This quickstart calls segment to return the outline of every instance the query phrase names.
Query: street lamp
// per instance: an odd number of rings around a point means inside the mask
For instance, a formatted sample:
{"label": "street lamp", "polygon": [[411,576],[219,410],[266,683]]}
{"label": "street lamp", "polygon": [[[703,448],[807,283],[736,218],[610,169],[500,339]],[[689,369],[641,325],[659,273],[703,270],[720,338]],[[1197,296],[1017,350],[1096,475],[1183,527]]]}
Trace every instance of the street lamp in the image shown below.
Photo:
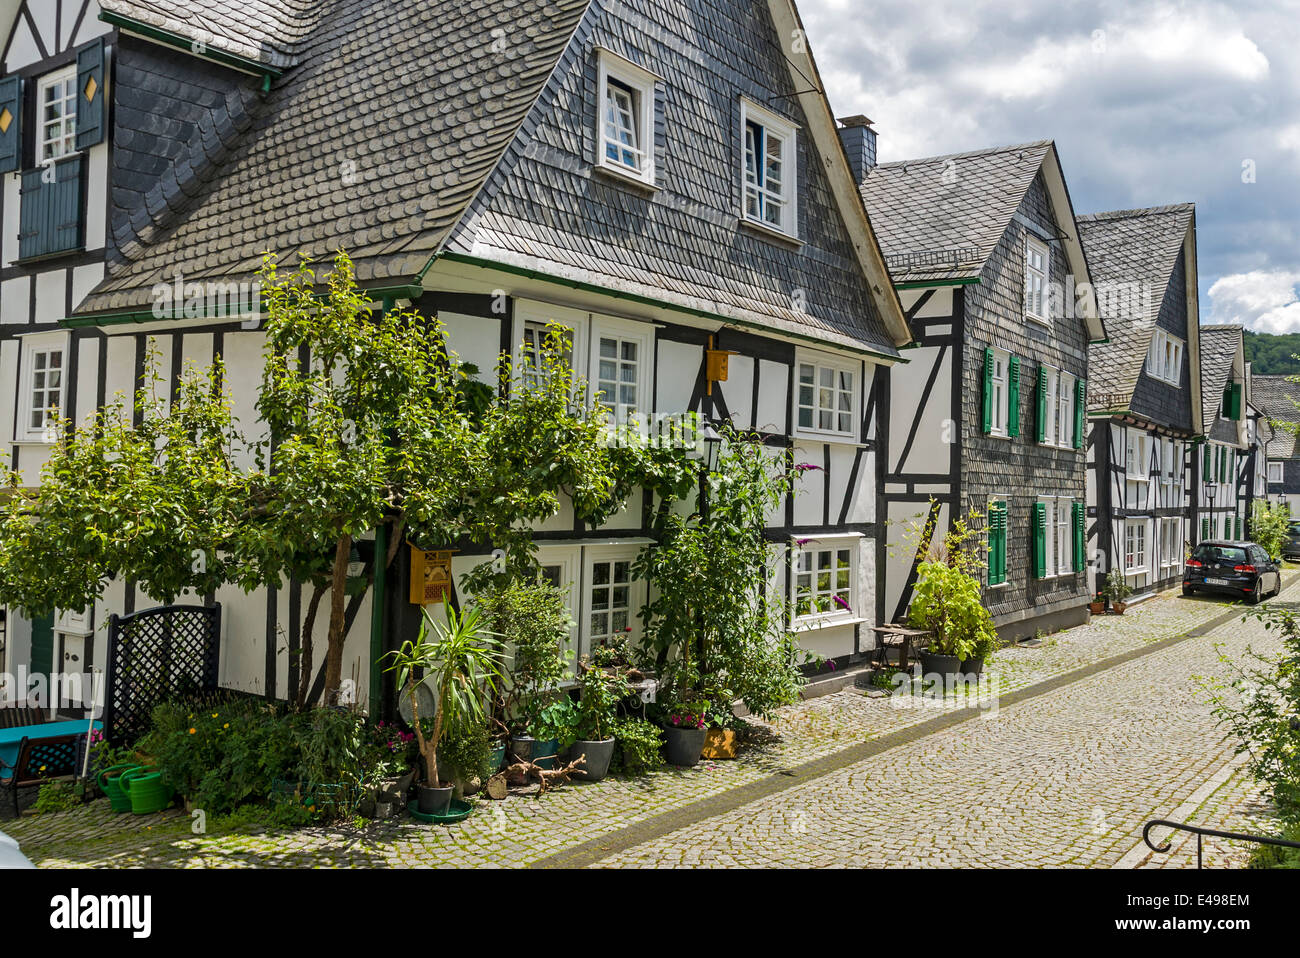
{"label": "street lamp", "polygon": [[1218,485],[1213,479],[1207,479],[1204,483],[1204,490],[1207,501],[1212,502],[1215,500],[1217,493]]}
{"label": "street lamp", "polygon": [[703,430],[704,454],[703,458],[705,470],[709,473],[715,472],[719,466],[722,441],[722,437],[710,423],[706,423]]}

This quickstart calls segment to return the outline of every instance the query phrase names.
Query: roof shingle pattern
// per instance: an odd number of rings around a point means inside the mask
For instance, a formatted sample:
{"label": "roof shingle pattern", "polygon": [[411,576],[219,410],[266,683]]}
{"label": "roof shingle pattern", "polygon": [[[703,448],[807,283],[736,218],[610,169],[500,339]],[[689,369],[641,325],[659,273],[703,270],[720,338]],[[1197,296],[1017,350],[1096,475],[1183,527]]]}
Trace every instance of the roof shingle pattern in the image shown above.
{"label": "roof shingle pattern", "polygon": [[[488,174],[538,96],[589,0],[397,0],[380,4],[357,0],[326,0],[316,26],[298,45],[299,65],[276,84],[238,142],[213,150],[222,156],[205,189],[182,214],[154,223],[151,246],[136,245],[78,309],[78,314],[135,310],[149,306],[151,288],[180,272],[187,282],[252,278],[268,249],[287,261],[301,253],[317,261],[328,260],[336,250],[347,247],[362,283],[417,276]],[[215,124],[206,138],[220,141]]]}
{"label": "roof shingle pattern", "polygon": [[867,172],[861,192],[895,283],[977,277],[1015,214],[1051,148],[1050,139],[1036,142],[878,165]]}
{"label": "roof shingle pattern", "polygon": [[[1278,375],[1251,375],[1251,402],[1272,422],[1296,425],[1300,423],[1300,384],[1295,382],[1293,377]],[[1272,437],[1266,444],[1266,454],[1271,458],[1300,458],[1300,437],[1295,429],[1275,428]]]}
{"label": "roof shingle pattern", "polygon": [[[1169,206],[1081,215],[1076,218],[1101,308],[1109,342],[1093,346],[1090,351],[1088,388],[1090,408],[1123,408],[1129,404],[1146,359],[1152,335],[1165,293],[1194,213],[1192,203]],[[1138,309],[1106,309],[1108,299],[1132,303],[1133,299],[1122,292],[1127,289],[1145,290]]]}
{"label": "roof shingle pattern", "polygon": [[1241,325],[1224,324],[1220,325],[1202,325],[1199,330],[1201,369],[1203,423],[1207,431],[1219,415],[1223,400],[1223,394],[1230,378],[1234,361],[1243,341],[1243,329]]}
{"label": "roof shingle pattern", "polygon": [[152,27],[274,69],[282,70],[295,64],[298,45],[305,39],[328,4],[317,0],[98,0],[102,9]]}

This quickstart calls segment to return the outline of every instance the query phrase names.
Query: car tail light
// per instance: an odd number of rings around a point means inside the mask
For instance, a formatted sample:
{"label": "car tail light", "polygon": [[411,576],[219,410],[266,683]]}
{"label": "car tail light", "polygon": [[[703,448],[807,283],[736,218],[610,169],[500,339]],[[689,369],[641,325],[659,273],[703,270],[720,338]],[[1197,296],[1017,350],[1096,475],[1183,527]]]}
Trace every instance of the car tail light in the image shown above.
{"label": "car tail light", "polygon": [[1201,568],[1204,564],[1199,560],[1193,559],[1189,559],[1186,565],[1190,568]]}
{"label": "car tail light", "polygon": [[1246,564],[1234,566],[1234,572],[1243,573],[1249,573],[1253,574],[1257,572],[1255,565]]}

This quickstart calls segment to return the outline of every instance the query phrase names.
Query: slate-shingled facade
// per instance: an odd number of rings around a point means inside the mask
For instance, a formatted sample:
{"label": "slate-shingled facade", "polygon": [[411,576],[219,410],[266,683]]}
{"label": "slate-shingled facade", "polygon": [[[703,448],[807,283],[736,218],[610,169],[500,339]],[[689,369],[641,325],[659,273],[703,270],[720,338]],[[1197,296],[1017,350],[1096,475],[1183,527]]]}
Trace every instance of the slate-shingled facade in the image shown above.
{"label": "slate-shingled facade", "polygon": [[[639,413],[692,412],[759,431],[821,469],[806,472],[800,495],[773,518],[770,536],[786,561],[781,586],[793,595],[807,582],[786,547],[800,539],[806,563],[832,562],[847,610],[825,596],[794,624],[806,646],[841,663],[870,650],[876,603],[878,422],[885,371],[911,337],[819,87],[791,2],[636,0],[612,5],[574,0],[508,0],[294,3],[265,18],[261,3],[101,0],[107,19],[113,121],[104,164],[107,268],[51,310],[45,328],[67,338],[77,420],[136,381],[147,349],[159,349],[173,389],[183,360],[224,359],[236,415],[252,424],[263,337],[238,313],[153,315],[156,284],[249,281],[267,248],[289,261],[302,251],[321,261],[345,247],[376,300],[408,301],[447,324],[452,348],[488,378],[502,352],[522,362],[520,342],[542,323],[557,322],[574,330],[576,371],[596,384],[610,368],[635,380]],[[631,560],[647,539],[640,498],[602,529],[585,529],[567,510],[539,531],[540,554],[549,575],[569,587],[577,651],[626,625],[636,633],[645,584],[627,578]],[[302,588],[290,582],[248,597],[233,588],[198,600],[223,602],[222,684],[276,698],[296,686]],[[368,664],[419,622],[407,596],[404,549],[380,610],[366,601],[349,627],[343,672],[360,672],[360,698],[385,711],[393,701]],[[627,97],[653,177],[599,167],[605,74]],[[746,220],[742,118],[783,158],[785,176],[763,186],[770,221]],[[88,633],[140,601],[131,583],[115,582],[85,619]],[[52,669],[69,634],[51,627],[52,641],[38,650],[20,637],[10,654],[25,664]],[[705,349],[732,350],[728,378],[707,389]],[[3,355],[11,370],[32,361],[25,345],[7,335]],[[47,444],[17,462],[32,481]],[[87,647],[88,662],[104,662],[103,631]],[[452,568],[458,576],[484,557],[461,553]],[[829,415],[818,406],[824,376],[831,383]],[[382,646],[370,645],[372,621],[381,625]]]}
{"label": "slate-shingled facade", "polygon": [[[918,566],[910,529],[933,518],[937,538],[958,518],[976,511],[987,535],[985,601],[1003,638],[1014,639],[1084,621],[1088,615],[1082,518],[1085,505],[1085,460],[1080,435],[1089,344],[1104,335],[1087,295],[1088,266],[1081,252],[1074,216],[1054,145],[1044,141],[948,156],[881,164],[864,169],[862,193],[918,343],[904,376],[889,372],[888,411],[882,430],[883,466],[882,511],[888,523],[890,553],[881,557],[886,586],[877,592],[877,614],[885,621],[904,619]],[[857,117],[841,131],[850,144],[864,135]],[[1031,265],[1039,284],[1031,290]]]}
{"label": "slate-shingled facade", "polygon": [[1089,539],[1093,556],[1094,589],[1101,590],[1111,569],[1120,567],[1137,596],[1180,583],[1186,547],[1198,539],[1191,521],[1200,474],[1194,461],[1202,431],[1201,369],[1197,299],[1194,207],[1183,205],[1082,215],[1078,219],[1110,341],[1093,348],[1089,365]]}
{"label": "slate-shingled facade", "polygon": [[1266,461],[1265,486],[1267,498],[1271,503],[1287,503],[1293,516],[1300,517],[1300,404],[1300,385],[1287,376],[1277,375],[1252,375],[1250,379],[1251,402],[1260,412],[1260,435],[1263,441]]}

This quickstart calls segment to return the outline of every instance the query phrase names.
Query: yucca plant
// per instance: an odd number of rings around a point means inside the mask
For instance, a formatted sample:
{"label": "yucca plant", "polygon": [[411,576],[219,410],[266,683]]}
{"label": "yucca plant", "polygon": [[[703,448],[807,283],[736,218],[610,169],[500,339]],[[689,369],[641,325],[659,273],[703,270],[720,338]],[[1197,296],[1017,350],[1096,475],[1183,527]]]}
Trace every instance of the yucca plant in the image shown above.
{"label": "yucca plant", "polygon": [[[459,614],[447,604],[444,621],[436,621],[426,608],[419,635],[415,642],[408,641],[387,656],[393,661],[386,671],[397,671],[398,688],[404,688],[410,698],[414,728],[425,767],[426,781],[436,788],[441,785],[438,773],[437,749],[445,730],[455,723],[486,722],[484,701],[494,695],[502,675],[501,668],[503,653],[499,635],[482,628],[480,611],[472,606]],[[437,696],[432,734],[426,737],[420,718],[416,682],[414,676],[416,669],[432,680]]]}

